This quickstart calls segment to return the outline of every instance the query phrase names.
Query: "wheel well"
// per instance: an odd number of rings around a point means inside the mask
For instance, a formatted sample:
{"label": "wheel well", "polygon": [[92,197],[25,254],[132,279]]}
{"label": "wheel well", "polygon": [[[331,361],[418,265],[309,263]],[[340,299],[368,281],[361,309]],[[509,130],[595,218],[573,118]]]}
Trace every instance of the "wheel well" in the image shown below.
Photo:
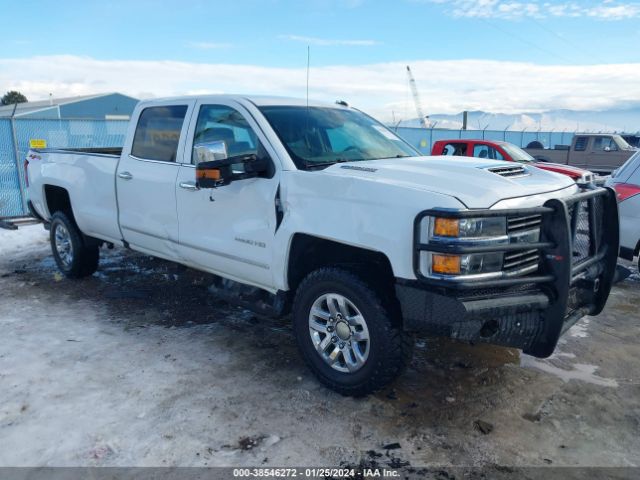
{"label": "wheel well", "polygon": [[70,198],[66,189],[52,185],[45,185],[44,189],[46,204],[50,215],[53,215],[55,212],[60,211],[73,215]]}
{"label": "wheel well", "polygon": [[394,277],[390,261],[383,253],[352,246],[337,242],[320,238],[305,234],[295,234],[292,240],[287,269],[287,278],[290,291],[295,291],[302,280],[311,272],[321,267],[334,266],[340,266],[359,273],[383,294],[394,296]]}

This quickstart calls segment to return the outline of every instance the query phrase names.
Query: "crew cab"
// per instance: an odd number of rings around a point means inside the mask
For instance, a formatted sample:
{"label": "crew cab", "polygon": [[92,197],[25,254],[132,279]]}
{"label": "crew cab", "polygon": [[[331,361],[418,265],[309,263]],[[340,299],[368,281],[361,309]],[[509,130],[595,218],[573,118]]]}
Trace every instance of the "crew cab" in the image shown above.
{"label": "crew cab", "polygon": [[571,145],[558,145],[552,149],[544,149],[540,142],[532,142],[525,150],[537,160],[544,162],[553,162],[583,168],[602,175],[608,175],[623,164],[638,150],[630,145],[620,135],[610,134],[577,134],[573,137]]}
{"label": "crew cab", "polygon": [[470,139],[454,139],[452,140],[441,140],[434,143],[431,154],[439,155],[469,156],[496,160],[500,160],[517,162],[534,166],[541,169],[567,175],[578,183],[583,184],[594,182],[594,175],[589,171],[572,166],[536,160],[530,155],[519,147],[513,144],[506,142]]}
{"label": "crew cab", "polygon": [[31,150],[27,158],[29,204],[49,228],[52,252],[59,269],[70,279],[90,275],[97,270],[101,245],[125,247],[212,273],[216,293],[265,315],[290,315],[294,334],[303,359],[321,382],[345,395],[363,395],[387,385],[404,369],[411,356],[413,332],[516,347],[541,358],[551,355],[562,332],[584,315],[597,315],[604,307],[610,290],[618,251],[617,203],[613,191],[605,188],[580,188],[573,180],[521,164],[465,157],[454,163],[441,157],[425,157],[377,121],[348,105],[279,98],[221,95],[144,101],[135,108],[123,149]]}

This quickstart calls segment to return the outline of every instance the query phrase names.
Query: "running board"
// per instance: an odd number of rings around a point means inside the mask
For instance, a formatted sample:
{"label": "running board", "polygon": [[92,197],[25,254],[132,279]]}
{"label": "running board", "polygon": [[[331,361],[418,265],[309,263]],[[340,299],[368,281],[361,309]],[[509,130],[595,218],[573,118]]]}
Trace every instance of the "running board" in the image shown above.
{"label": "running board", "polygon": [[286,314],[289,306],[288,297],[285,292],[280,292],[273,294],[265,290],[247,285],[234,281],[216,276],[216,281],[207,289],[212,293],[231,304],[239,306],[258,314],[269,317],[278,318]]}
{"label": "running board", "polygon": [[17,217],[11,218],[0,219],[0,228],[8,230],[16,230],[20,227],[41,223],[41,220],[33,217]]}

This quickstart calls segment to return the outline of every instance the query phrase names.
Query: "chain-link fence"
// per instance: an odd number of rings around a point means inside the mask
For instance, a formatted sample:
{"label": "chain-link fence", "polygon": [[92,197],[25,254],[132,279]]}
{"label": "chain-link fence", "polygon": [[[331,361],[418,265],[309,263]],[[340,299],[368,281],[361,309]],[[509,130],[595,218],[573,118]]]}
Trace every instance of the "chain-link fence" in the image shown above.
{"label": "chain-link fence", "polygon": [[[48,148],[117,147],[122,147],[129,121],[113,120],[34,119],[0,119],[0,218],[23,216],[27,213],[24,180],[23,162],[30,147],[30,140],[45,140]],[[546,148],[569,144],[574,134],[570,132],[538,132],[516,131],[468,130],[429,129],[400,127],[395,130],[404,139],[425,154],[429,154],[435,141],[461,138],[506,141],[524,147],[533,141],[538,141]]]}
{"label": "chain-link fence", "polygon": [[123,120],[84,120],[62,119],[0,119],[0,218],[17,217],[27,214],[24,180],[23,162],[29,150],[31,140],[45,140],[47,148],[117,147],[122,147],[129,121]]}
{"label": "chain-link fence", "polygon": [[494,141],[505,141],[524,148],[530,143],[534,141],[540,142],[546,148],[552,148],[558,145],[567,145],[571,143],[574,132],[568,132],[517,131],[475,130],[429,129],[419,128],[398,127],[393,129],[398,135],[425,154],[430,154],[433,144],[437,141],[441,140],[464,139],[480,139]]}

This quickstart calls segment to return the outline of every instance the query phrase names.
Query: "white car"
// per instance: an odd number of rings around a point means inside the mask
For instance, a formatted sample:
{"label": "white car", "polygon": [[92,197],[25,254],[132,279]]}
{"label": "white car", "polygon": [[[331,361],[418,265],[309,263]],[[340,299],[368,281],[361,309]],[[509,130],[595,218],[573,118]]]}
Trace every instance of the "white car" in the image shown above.
{"label": "white car", "polygon": [[[638,255],[640,250],[640,151],[628,159],[624,165],[612,173],[611,177],[608,178],[605,184],[615,190],[619,205],[620,227],[620,257],[633,261],[634,256]],[[638,267],[640,268],[640,259]]]}
{"label": "white car", "polygon": [[510,345],[542,358],[552,353],[562,332],[585,315],[596,315],[604,308],[612,283],[618,251],[617,205],[613,190],[593,187],[583,190],[569,177],[510,162],[471,158],[425,157],[381,124],[355,108],[296,99],[218,95],[145,101],[136,106],[123,149],[32,150],[28,157],[29,197],[35,212],[49,225],[52,250],[59,269],[71,279],[90,275],[98,268],[99,246],[104,243],[122,246],[215,274],[218,294],[263,314],[292,316],[293,330],[303,359],[322,382],[343,394],[361,395],[385,386],[406,367],[413,346],[411,333],[416,331],[468,341]]}

